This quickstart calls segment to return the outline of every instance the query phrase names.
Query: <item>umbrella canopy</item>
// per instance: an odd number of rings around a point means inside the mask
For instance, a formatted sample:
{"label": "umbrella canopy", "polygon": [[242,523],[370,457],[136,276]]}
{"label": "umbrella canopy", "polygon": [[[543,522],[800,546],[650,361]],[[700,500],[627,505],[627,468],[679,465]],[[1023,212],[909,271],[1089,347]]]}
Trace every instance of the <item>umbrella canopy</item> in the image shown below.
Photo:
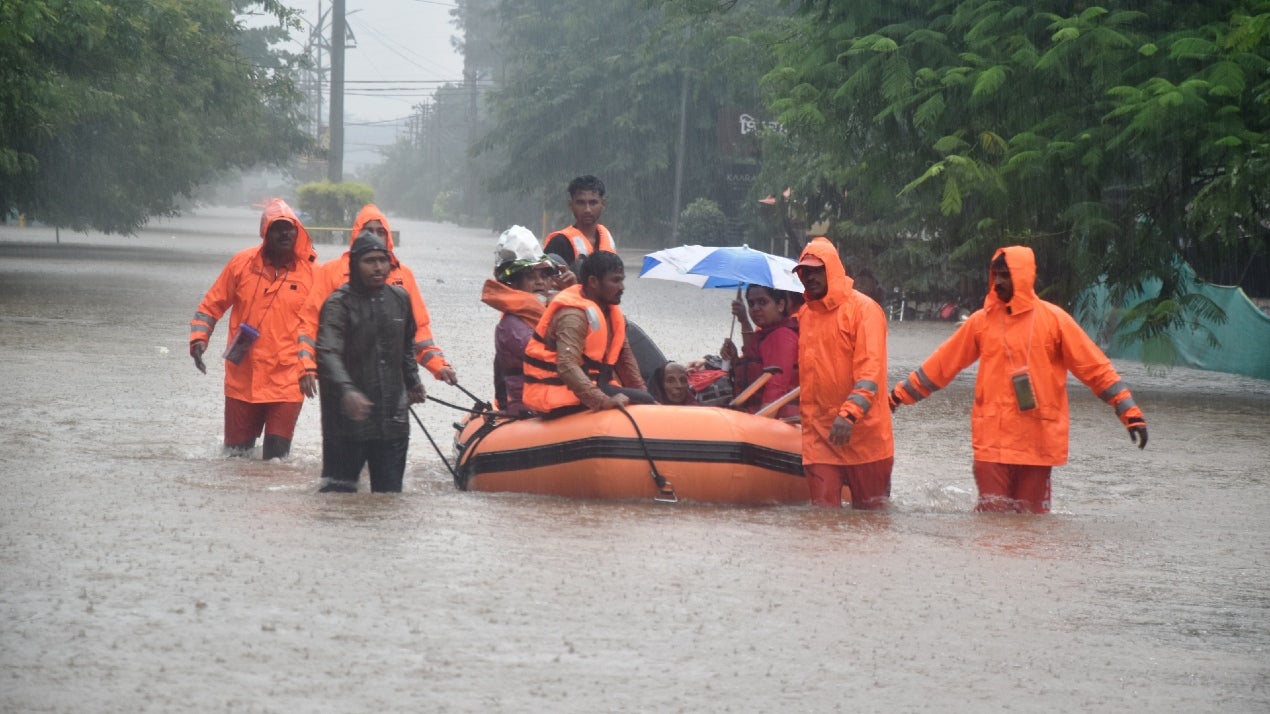
{"label": "umbrella canopy", "polygon": [[801,293],[803,289],[802,283],[793,273],[796,261],[749,248],[745,245],[738,247],[724,247],[714,248],[686,270],[688,274],[708,277],[719,280],[730,280],[737,283],[762,285],[776,289]]}
{"label": "umbrella canopy", "polygon": [[686,245],[660,250],[645,256],[643,266],[639,277],[661,279],[687,283],[703,288],[735,288],[740,286],[739,281],[728,279],[723,280],[704,275],[691,274],[687,270],[695,265],[715,248],[696,245]]}

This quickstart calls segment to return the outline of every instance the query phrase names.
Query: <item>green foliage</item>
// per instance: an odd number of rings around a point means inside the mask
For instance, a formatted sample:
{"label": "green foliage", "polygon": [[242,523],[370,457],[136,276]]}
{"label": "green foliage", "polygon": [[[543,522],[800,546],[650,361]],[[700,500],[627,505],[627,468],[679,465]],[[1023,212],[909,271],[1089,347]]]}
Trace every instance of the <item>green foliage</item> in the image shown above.
{"label": "green foliage", "polygon": [[457,222],[461,214],[461,200],[457,191],[449,190],[440,192],[436,195],[432,208],[433,220],[447,222]]}
{"label": "green foliage", "polygon": [[609,200],[605,220],[625,241],[653,245],[663,242],[674,206],[675,167],[678,150],[681,92],[687,89],[683,196],[707,196],[722,204],[732,188],[727,181],[734,157],[721,157],[717,130],[720,109],[741,108],[753,115],[762,112],[755,88],[770,43],[752,33],[784,13],[757,5],[694,1],[596,2],[589,0],[504,0],[496,5],[499,63],[491,74],[499,81],[488,97],[489,126],[476,146],[478,156],[500,158],[483,184],[501,198],[529,199],[551,212],[550,224],[567,223],[565,185],[575,176],[594,173],[606,182]]}
{"label": "green foliage", "polygon": [[[388,161],[402,201],[458,219],[482,208],[509,223],[566,223],[564,186],[573,175],[596,173],[609,187],[608,223],[624,238],[660,244],[672,209],[681,90],[688,88],[683,195],[713,199],[731,218],[746,217],[751,237],[763,228],[801,239],[799,226],[829,219],[831,233],[855,268],[872,270],[886,286],[903,286],[913,297],[978,299],[985,293],[985,265],[995,247],[1018,242],[1037,251],[1041,295],[1064,304],[1101,275],[1121,294],[1155,277],[1166,284],[1159,303],[1142,309],[1143,340],[1199,319],[1218,319],[1173,276],[1179,251],[1204,274],[1234,274],[1268,251],[1270,160],[1270,5],[1264,0],[1189,3],[1152,0],[1131,4],[1074,4],[1067,0],[788,0],[776,4],[683,0],[457,0],[472,75],[494,86],[474,115],[469,95],[437,99],[431,121],[460,125],[436,145],[419,140]],[[719,148],[721,109],[738,107],[781,126],[756,133],[761,150],[744,159],[762,168],[743,208],[729,207],[723,177],[742,165]],[[476,152],[482,194],[466,175],[456,145]],[[756,202],[767,195],[782,196],[771,209]]]}
{"label": "green foliage", "polygon": [[[36,219],[76,229],[94,228],[109,232],[132,232],[152,216],[172,213],[181,198],[225,169],[282,161],[307,145],[297,126],[297,96],[289,77],[290,59],[265,49],[284,34],[292,14],[273,0],[48,0],[0,0],[0,212],[19,210]],[[258,6],[277,19],[278,26],[250,32],[238,24],[233,12]]]}
{"label": "green foliage", "polygon": [[366,184],[351,182],[333,183],[329,181],[321,181],[301,185],[297,190],[298,209],[310,215],[309,222],[326,227],[344,227],[349,225],[363,206],[374,201],[374,190]]}
{"label": "green foliage", "polygon": [[690,203],[680,214],[679,234],[680,241],[685,244],[697,244],[709,246],[723,246],[727,244],[726,239],[727,218],[718,203],[710,199],[700,198]]}
{"label": "green foliage", "polygon": [[[762,81],[769,102],[790,135],[768,144],[761,179],[771,185],[802,185],[810,219],[831,218],[837,238],[882,268],[883,281],[915,289],[927,284],[932,261],[955,274],[979,276],[994,246],[1020,242],[1036,249],[1044,295],[1064,303],[1100,275],[1106,275],[1114,293],[1124,294],[1153,277],[1165,282],[1160,296],[1133,316],[1141,327],[1133,339],[1154,341],[1191,322],[1220,320],[1220,312],[1175,279],[1177,251],[1201,267],[1244,263],[1267,252],[1270,108],[1270,4],[1260,0],[1196,3],[1149,1],[1129,10],[1048,0],[1009,4],[988,0],[932,3],[915,0],[805,0],[799,3],[798,27],[776,47],[779,60]],[[770,159],[775,151],[795,157]]]}

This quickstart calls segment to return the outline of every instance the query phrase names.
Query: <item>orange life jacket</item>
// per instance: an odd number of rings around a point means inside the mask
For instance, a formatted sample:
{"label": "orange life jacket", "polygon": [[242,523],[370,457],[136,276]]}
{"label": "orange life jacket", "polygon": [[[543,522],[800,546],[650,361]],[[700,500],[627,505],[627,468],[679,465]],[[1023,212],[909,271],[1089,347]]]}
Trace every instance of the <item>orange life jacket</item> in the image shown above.
{"label": "orange life jacket", "polygon": [[[568,238],[574,250],[575,260],[580,259],[592,253],[592,244],[586,235],[580,230],[574,226],[569,226],[554,232],[548,236],[548,240],[555,235],[563,235]],[[596,225],[599,244],[597,250],[616,253],[616,244],[609,230],[602,225]]]}
{"label": "orange life jacket", "polygon": [[[607,317],[597,303],[582,295],[582,285],[575,285],[558,293],[546,308],[525,351],[524,374],[525,383],[523,401],[531,409],[542,414],[559,408],[581,404],[581,399],[563,382],[558,373],[558,358],[555,339],[548,336],[553,319],[561,309],[570,308],[584,311],[588,326],[588,333],[584,344],[583,367],[589,377],[598,384],[606,382],[616,384],[613,373],[626,338],[626,323],[621,310],[614,306]],[[610,317],[612,330],[610,336]]]}

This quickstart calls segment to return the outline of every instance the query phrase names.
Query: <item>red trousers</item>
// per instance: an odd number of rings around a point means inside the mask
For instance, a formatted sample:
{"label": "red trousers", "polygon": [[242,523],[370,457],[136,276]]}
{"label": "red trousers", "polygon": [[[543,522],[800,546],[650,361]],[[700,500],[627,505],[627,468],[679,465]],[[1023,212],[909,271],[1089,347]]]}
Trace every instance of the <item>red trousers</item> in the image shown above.
{"label": "red trousers", "polygon": [[260,436],[262,428],[266,436],[275,436],[288,440],[292,439],[296,424],[304,402],[293,402],[252,403],[226,397],[224,416],[224,443],[228,446],[239,446],[253,443]]}
{"label": "red trousers", "polygon": [[860,510],[877,510],[886,508],[889,501],[893,456],[881,460],[853,465],[829,464],[804,464],[803,469],[809,488],[812,506],[842,507],[842,488],[845,484],[850,490],[850,501],[853,508]]}
{"label": "red trousers", "polygon": [[979,498],[975,511],[980,512],[1035,513],[1049,513],[1051,503],[1051,466],[1016,465],[981,461],[975,460],[973,464],[973,471],[979,493]]}

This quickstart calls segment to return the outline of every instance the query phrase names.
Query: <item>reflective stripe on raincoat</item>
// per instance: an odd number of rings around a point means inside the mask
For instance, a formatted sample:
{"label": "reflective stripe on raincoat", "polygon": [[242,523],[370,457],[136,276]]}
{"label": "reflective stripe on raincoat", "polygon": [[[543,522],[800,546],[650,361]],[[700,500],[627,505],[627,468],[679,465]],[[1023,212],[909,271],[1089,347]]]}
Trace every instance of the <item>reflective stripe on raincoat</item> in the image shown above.
{"label": "reflective stripe on raincoat", "polygon": [[[798,314],[800,402],[804,463],[851,465],[873,462],[893,456],[894,448],[890,411],[887,401],[887,326],[885,314],[875,301],[853,288],[853,282],[846,274],[836,249],[826,238],[815,238],[807,245],[802,255],[812,254],[824,261],[828,286],[827,294],[819,300],[808,299]],[[855,424],[848,444],[841,447],[830,445],[828,436],[835,419],[840,416]]]}
{"label": "reflective stripe on raincoat", "polygon": [[[1070,315],[1056,305],[1039,299],[1035,292],[1036,263],[1032,249],[1016,246],[999,249],[993,256],[1004,254],[1014,288],[1010,303],[1003,303],[990,286],[983,308],[977,311],[915,371],[894,389],[901,402],[911,404],[946,386],[962,369],[979,360],[971,418],[974,460],[1017,465],[1059,466],[1067,463],[1069,435],[1067,380],[1068,370],[1114,409],[1123,423],[1146,423],[1129,390],[1108,359]],[[1037,407],[1020,411],[1010,374],[1026,365]]]}
{"label": "reflective stripe on raincoat", "polygon": [[[431,331],[429,314],[412,271],[395,257],[391,228],[386,217],[374,204],[366,204],[358,214],[351,230],[350,245],[370,221],[378,219],[387,232],[386,241],[393,266],[387,278],[387,284],[401,286],[409,296],[417,327],[414,344],[417,361],[435,376],[443,369],[450,366],[440,348],[436,344]],[[324,302],[335,290],[348,281],[349,269],[347,250],[343,255],[326,262],[317,269],[309,297],[301,312],[301,326],[299,336],[299,356],[303,370],[315,375],[317,368],[315,358],[319,316]]]}
{"label": "reflective stripe on raincoat", "polygon": [[[259,330],[259,336],[239,365],[225,360],[225,395],[231,398],[254,403],[303,401],[298,382],[301,375],[296,346],[299,329],[299,313],[309,295],[317,257],[308,234],[291,208],[282,199],[274,199],[263,210],[260,226],[261,245],[240,252],[230,259],[200,303],[190,324],[190,341],[208,342],[217,323],[226,311],[232,311],[226,337],[228,344],[244,321]],[[264,241],[269,225],[279,220],[292,222],[297,228],[293,264],[278,271],[266,261]]]}

